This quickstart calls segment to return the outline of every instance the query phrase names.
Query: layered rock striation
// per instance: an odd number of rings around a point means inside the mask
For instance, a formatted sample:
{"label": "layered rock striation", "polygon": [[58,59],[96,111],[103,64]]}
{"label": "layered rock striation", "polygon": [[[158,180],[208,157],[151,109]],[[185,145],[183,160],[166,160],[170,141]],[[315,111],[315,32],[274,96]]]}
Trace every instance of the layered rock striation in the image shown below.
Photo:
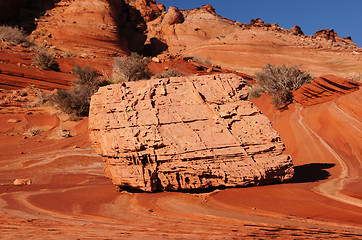
{"label": "layered rock striation", "polygon": [[283,154],[284,146],[278,134],[272,127],[270,122],[248,99],[248,87],[242,78],[232,74],[221,74],[219,75],[197,76],[130,82],[102,87],[92,98],[90,111],[89,124],[91,138],[96,151],[104,158],[106,176],[110,178],[115,185],[146,191],[203,189],[213,187],[224,187],[255,185],[285,181],[293,176],[293,166],[290,156]]}

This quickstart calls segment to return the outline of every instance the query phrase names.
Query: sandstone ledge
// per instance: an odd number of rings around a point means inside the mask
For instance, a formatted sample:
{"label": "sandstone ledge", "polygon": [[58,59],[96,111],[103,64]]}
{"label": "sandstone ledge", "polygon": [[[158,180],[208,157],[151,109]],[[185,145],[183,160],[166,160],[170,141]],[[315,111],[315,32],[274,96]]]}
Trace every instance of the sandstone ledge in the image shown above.
{"label": "sandstone ledge", "polygon": [[232,74],[218,74],[220,75],[197,76],[129,82],[102,87],[92,98],[90,111],[89,124],[91,138],[96,151],[104,158],[106,176],[110,178],[115,185],[147,191],[202,189],[212,187],[225,187],[255,185],[285,181],[293,176],[293,166],[290,156],[283,154],[284,146],[278,134],[272,127],[270,122],[251,102],[247,101],[248,88],[244,79]]}

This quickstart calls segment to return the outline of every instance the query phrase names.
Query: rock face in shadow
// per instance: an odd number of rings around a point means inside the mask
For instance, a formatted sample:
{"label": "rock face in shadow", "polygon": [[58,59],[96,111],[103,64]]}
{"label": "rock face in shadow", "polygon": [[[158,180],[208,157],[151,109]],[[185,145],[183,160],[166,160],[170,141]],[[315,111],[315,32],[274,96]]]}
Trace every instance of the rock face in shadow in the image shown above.
{"label": "rock face in shadow", "polygon": [[93,145],[98,153],[104,157],[106,174],[117,186],[145,191],[176,190],[194,190],[215,187],[226,187],[256,185],[283,181],[291,178],[293,174],[293,166],[290,156],[283,154],[284,146],[278,134],[272,127],[268,119],[250,102],[246,100],[248,96],[248,88],[242,78],[232,74],[222,74],[218,75],[197,76],[130,82],[102,87],[92,98],[89,122],[90,133]]}
{"label": "rock face in shadow", "polygon": [[34,18],[39,18],[40,15],[47,10],[52,9],[59,0],[14,0],[8,1],[2,0],[0,3],[0,24],[13,25],[21,27],[25,30],[29,32],[33,31],[36,27],[34,20]]}

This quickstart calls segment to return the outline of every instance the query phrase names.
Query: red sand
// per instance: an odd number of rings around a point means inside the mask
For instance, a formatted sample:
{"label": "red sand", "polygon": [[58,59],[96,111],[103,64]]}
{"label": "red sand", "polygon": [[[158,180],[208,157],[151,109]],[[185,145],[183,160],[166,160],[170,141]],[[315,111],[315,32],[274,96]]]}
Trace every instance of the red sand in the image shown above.
{"label": "red sand", "polygon": [[[198,239],[213,238],[259,238],[280,237],[286,239],[315,237],[360,238],[362,233],[361,189],[359,182],[361,174],[360,166],[361,152],[360,143],[361,115],[359,111],[361,102],[361,90],[317,105],[305,106],[298,103],[290,105],[288,110],[281,112],[273,110],[266,95],[254,101],[271,119],[286,145],[287,151],[293,158],[298,170],[308,175],[310,170],[312,177],[304,179],[300,176],[291,183],[248,188],[230,189],[200,194],[176,193],[155,193],[157,194],[117,192],[111,182],[104,177],[102,160],[91,148],[87,131],[87,118],[80,122],[67,121],[65,116],[50,115],[51,108],[4,108],[0,110],[0,218],[2,238],[36,237],[53,238],[140,238],[147,237],[152,239],[167,238],[193,238]],[[17,178],[32,178],[33,184],[26,186],[15,186],[11,183]],[[23,135],[32,127],[41,128],[44,132],[36,136]],[[59,138],[59,129],[69,129],[74,137],[68,138]],[[16,123],[9,123],[8,119],[16,119],[21,121]],[[299,167],[311,163],[315,165],[310,168]]]}
{"label": "red sand", "polygon": [[[322,238],[362,239],[361,142],[362,120],[362,89],[345,95],[332,92],[326,97],[319,96],[308,102],[302,97],[285,111],[275,111],[266,95],[253,101],[273,123],[286,145],[286,151],[291,155],[296,166],[296,178],[290,183],[257,187],[232,189],[196,194],[166,192],[153,194],[117,192],[111,181],[104,177],[102,160],[90,146],[87,127],[87,119],[77,122],[68,121],[66,116],[55,114],[56,110],[50,107],[25,108],[18,104],[0,107],[0,239],[36,238],[53,239],[114,239],[118,238],[149,239],[267,239],[271,238],[292,239]],[[228,68],[252,74],[265,63],[297,63],[315,74],[334,73],[339,75],[361,71],[360,56],[339,51],[308,48],[280,47],[284,42],[271,33],[255,30],[238,33],[235,38],[232,34],[219,42],[208,41],[184,51],[206,59],[209,54],[213,62]],[[86,42],[97,34],[96,25],[85,38],[76,39],[70,34],[61,34],[53,28],[53,38],[48,40],[64,51],[74,48],[76,57],[59,58],[61,72],[43,71],[31,66],[31,57],[34,53],[15,45],[6,50],[0,42],[0,89],[16,89],[32,85],[44,89],[67,88],[72,80],[71,69],[75,64],[91,65],[100,70],[110,70],[115,55],[122,55],[126,52],[113,40],[114,32],[108,31],[110,41],[91,41],[92,46],[78,45],[77,39]],[[164,64],[150,63],[153,73],[160,73],[166,68],[177,68],[183,73],[196,72],[194,64],[172,59]],[[89,25],[93,21],[73,23],[67,20],[69,32],[81,29],[80,35],[85,35],[82,25]],[[32,178],[33,184],[25,186],[14,186],[13,181],[18,178]],[[52,17],[59,26],[65,27],[61,20],[61,8],[54,10]],[[43,130],[39,135],[30,136],[28,131],[34,128]],[[61,136],[61,130],[69,130],[73,137],[65,138]],[[70,8],[66,15],[71,18],[80,8]],[[112,27],[113,21],[107,14],[104,23]],[[97,9],[96,19],[100,19],[103,7]],[[295,36],[282,36],[287,41],[294,41]],[[265,47],[249,47],[265,41]],[[45,28],[51,23],[45,22],[40,26]],[[86,57],[78,56],[88,49]],[[223,41],[231,43],[226,46]]]}

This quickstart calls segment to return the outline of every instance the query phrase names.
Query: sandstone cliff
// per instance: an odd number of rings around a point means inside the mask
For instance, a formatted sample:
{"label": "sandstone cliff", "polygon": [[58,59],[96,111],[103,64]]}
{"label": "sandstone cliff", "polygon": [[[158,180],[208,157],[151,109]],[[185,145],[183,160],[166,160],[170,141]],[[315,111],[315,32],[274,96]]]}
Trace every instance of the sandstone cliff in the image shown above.
{"label": "sandstone cliff", "polygon": [[223,75],[198,76],[131,82],[103,87],[92,97],[89,126],[94,147],[98,153],[104,157],[106,175],[117,185],[147,191],[200,189],[212,187],[257,185],[273,182],[280,182],[291,178],[293,174],[291,158],[283,154],[284,146],[278,134],[272,127],[269,121],[251,102],[247,101],[248,91],[245,80],[233,74],[221,74]]}

